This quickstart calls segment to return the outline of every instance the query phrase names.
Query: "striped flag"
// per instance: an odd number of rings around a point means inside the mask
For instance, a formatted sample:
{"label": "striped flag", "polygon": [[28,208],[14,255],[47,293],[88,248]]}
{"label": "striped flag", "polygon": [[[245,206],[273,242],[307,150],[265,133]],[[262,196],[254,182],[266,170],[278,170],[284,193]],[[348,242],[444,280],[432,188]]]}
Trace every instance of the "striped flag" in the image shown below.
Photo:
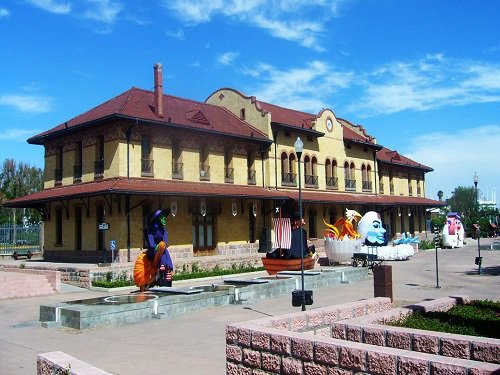
{"label": "striped flag", "polygon": [[282,249],[290,249],[291,245],[291,225],[290,218],[273,218],[274,236],[274,240],[272,248],[275,249],[281,248]]}

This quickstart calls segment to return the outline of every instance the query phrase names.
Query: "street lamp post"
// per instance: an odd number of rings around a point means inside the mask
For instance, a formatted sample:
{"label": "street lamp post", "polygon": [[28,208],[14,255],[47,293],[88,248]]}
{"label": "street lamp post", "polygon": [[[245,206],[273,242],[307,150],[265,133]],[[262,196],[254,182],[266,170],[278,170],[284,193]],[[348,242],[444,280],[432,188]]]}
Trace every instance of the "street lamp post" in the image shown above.
{"label": "street lamp post", "polygon": [[[478,252],[478,256],[475,263],[478,265],[478,270],[479,276],[481,273],[481,267],[482,261],[480,249],[480,230],[479,221],[477,224],[477,240]],[[476,171],[473,177],[473,180],[475,188],[475,207],[476,215],[480,214],[479,213],[479,209],[478,192],[477,187],[479,179],[478,175]]]}
{"label": "street lamp post", "polygon": [[298,136],[294,145],[298,160],[298,178],[299,200],[299,212],[300,224],[299,228],[300,232],[300,241],[301,263],[301,303],[302,311],[306,310],[305,304],[306,305],[305,291],[304,282],[304,255],[303,242],[302,219],[302,207],[301,184],[301,168],[300,166],[301,162],[301,158],[303,150],[303,141]]}
{"label": "street lamp post", "polygon": [[477,187],[479,179],[478,176],[477,172],[476,171],[473,177],[473,180],[475,188],[475,208],[476,214],[478,211],[478,194]]}

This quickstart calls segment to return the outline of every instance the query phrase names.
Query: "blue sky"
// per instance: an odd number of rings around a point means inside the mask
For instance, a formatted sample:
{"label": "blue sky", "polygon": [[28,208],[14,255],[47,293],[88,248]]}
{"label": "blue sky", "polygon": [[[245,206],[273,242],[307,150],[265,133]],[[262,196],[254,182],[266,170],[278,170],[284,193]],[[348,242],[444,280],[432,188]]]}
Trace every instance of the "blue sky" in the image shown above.
{"label": "blue sky", "polygon": [[65,121],[135,86],[145,89],[153,89],[153,63],[162,62],[164,69],[164,89],[168,94],[203,101],[218,88],[230,87],[268,102],[313,113],[329,107],[337,116],[362,125],[383,145],[435,169],[426,175],[427,197],[436,198],[437,190],[443,190],[447,198],[456,186],[472,186],[474,172],[479,174],[479,186],[484,198],[491,197],[491,190],[500,188],[500,28],[500,1],[494,0],[287,0],[203,0],[193,1],[171,0],[128,1],[122,0],[0,0],[0,162],[9,157],[43,168],[43,147],[26,144],[27,138]]}

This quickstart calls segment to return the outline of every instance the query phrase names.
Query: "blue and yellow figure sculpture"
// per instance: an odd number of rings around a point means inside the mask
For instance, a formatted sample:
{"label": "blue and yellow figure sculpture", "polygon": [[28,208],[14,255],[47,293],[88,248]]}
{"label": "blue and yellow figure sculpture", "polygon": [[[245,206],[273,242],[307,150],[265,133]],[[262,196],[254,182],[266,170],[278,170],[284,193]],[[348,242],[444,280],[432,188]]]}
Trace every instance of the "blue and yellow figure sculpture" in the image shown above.
{"label": "blue and yellow figure sculpture", "polygon": [[172,260],[167,249],[168,243],[168,232],[166,229],[166,219],[170,212],[169,208],[164,210],[157,210],[152,216],[148,224],[147,232],[148,244],[147,250],[139,255],[134,266],[134,282],[143,292],[153,285],[168,286],[172,286],[172,277],[174,268]]}

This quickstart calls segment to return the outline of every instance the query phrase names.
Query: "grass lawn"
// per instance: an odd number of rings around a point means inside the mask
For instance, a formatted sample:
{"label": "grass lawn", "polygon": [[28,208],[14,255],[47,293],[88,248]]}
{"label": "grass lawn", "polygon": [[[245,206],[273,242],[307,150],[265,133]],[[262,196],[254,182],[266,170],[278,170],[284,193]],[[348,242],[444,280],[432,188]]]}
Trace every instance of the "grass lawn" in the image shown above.
{"label": "grass lawn", "polygon": [[407,318],[390,324],[390,325],[409,328],[451,333],[464,335],[479,336],[500,339],[500,301],[478,300],[474,300],[466,305],[458,305],[445,312],[415,312]]}

